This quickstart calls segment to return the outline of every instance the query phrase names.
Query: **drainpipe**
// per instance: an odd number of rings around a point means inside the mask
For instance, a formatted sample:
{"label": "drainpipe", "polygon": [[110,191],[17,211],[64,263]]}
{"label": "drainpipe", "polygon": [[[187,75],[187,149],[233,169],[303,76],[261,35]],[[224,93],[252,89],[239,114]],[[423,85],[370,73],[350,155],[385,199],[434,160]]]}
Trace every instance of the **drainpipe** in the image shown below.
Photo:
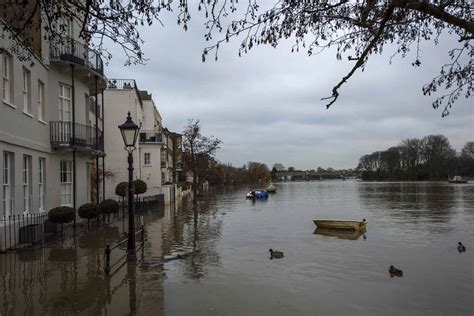
{"label": "drainpipe", "polygon": [[99,144],[98,123],[98,118],[99,114],[98,109],[98,78],[96,74],[95,79],[95,121],[96,119],[95,133],[96,139],[95,143],[96,155],[96,204],[98,207],[99,203],[99,192],[100,188],[99,177],[99,158],[98,154],[99,148]]}
{"label": "drainpipe", "polygon": [[[105,152],[105,136],[104,109],[105,108],[104,101],[104,89],[102,89],[101,97],[102,99],[102,141],[103,149]],[[102,168],[103,179],[102,177],[103,185],[103,200],[107,199],[106,198],[105,193],[105,155],[103,155],[102,158],[102,163],[103,169]]]}
{"label": "drainpipe", "polygon": [[75,128],[76,121],[75,114],[75,92],[74,69],[74,65],[72,64],[70,65],[71,69],[71,76],[72,110],[72,143],[71,145],[73,149],[73,206],[75,210],[76,215],[74,219],[74,230],[76,227],[77,208],[76,201],[76,195],[77,181],[76,172],[77,174],[76,167],[76,152],[75,139],[76,141]]}

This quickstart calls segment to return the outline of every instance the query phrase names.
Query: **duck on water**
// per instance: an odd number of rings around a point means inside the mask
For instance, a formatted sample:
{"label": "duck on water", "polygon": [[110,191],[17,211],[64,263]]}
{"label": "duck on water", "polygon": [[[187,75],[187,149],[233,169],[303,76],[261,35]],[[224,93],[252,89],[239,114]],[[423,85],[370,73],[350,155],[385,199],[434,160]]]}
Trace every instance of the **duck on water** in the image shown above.
{"label": "duck on water", "polygon": [[280,251],[271,249],[269,249],[270,255],[270,259],[277,259],[282,258],[284,257],[284,253]]}
{"label": "duck on water", "polygon": [[389,273],[392,278],[394,276],[401,277],[403,276],[403,271],[400,269],[396,268],[392,265],[390,265],[389,269]]}

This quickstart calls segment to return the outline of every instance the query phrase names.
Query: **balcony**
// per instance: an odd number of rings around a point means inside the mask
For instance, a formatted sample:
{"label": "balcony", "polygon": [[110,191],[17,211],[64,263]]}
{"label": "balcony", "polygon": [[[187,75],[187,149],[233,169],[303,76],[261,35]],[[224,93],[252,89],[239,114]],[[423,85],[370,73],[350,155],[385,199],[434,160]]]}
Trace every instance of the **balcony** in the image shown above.
{"label": "balcony", "polygon": [[141,105],[142,106],[143,106],[140,92],[134,79],[109,79],[107,82],[107,89],[124,90],[134,90],[136,94]]}
{"label": "balcony", "polygon": [[102,77],[104,76],[104,67],[102,59],[98,52],[90,48],[85,44],[71,38],[67,38],[60,41],[51,42],[50,47],[50,62],[60,62],[79,65],[84,67]]}
{"label": "balcony", "polygon": [[141,131],[140,134],[139,142],[142,144],[163,144],[163,140],[162,135],[161,133],[157,133],[152,131]]}
{"label": "balcony", "polygon": [[[95,127],[87,125],[65,121],[50,121],[50,137],[52,149],[61,150],[69,150],[74,148],[79,150],[95,152],[99,154],[103,154],[104,150],[103,134],[99,129],[97,137]],[[73,137],[73,128],[74,130],[74,137]]]}

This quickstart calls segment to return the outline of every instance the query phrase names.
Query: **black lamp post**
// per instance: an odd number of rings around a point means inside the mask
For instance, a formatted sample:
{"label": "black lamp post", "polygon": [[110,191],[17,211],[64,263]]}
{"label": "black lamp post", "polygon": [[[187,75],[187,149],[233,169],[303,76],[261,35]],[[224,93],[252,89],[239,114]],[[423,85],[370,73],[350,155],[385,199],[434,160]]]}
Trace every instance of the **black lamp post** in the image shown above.
{"label": "black lamp post", "polygon": [[128,154],[128,169],[129,173],[128,186],[128,212],[129,218],[128,222],[129,228],[128,234],[127,253],[127,262],[136,262],[135,237],[135,225],[134,202],[133,195],[134,191],[133,184],[133,156],[132,154],[135,149],[135,146],[139,131],[139,126],[133,122],[129,111],[126,122],[118,126],[121,132],[125,146],[125,150],[127,150]]}

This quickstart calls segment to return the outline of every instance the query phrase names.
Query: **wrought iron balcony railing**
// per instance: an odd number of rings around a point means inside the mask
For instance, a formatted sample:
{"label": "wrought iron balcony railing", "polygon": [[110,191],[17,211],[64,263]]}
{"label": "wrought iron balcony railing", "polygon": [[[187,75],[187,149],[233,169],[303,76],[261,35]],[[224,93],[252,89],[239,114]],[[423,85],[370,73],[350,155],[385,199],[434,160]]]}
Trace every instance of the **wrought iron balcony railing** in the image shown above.
{"label": "wrought iron balcony railing", "polygon": [[67,38],[65,39],[51,42],[50,47],[50,60],[54,62],[55,61],[72,63],[83,66],[97,73],[102,76],[104,75],[104,68],[103,61],[99,53],[94,50],[89,48],[87,44],[81,43],[71,38]]}
{"label": "wrought iron balcony railing", "polygon": [[95,127],[87,125],[65,121],[50,121],[50,136],[51,144],[54,149],[59,149],[74,148],[99,151],[104,152],[104,147],[103,134],[101,130],[98,130],[98,134],[97,136]]}
{"label": "wrought iron balcony railing", "polygon": [[139,142],[142,143],[149,143],[162,144],[162,135],[163,134],[150,131],[141,131],[140,134]]}
{"label": "wrought iron balcony railing", "polygon": [[137,96],[139,100],[140,104],[142,104],[142,100],[141,97],[140,92],[134,79],[109,79],[107,83],[107,89],[126,90],[135,90]]}

